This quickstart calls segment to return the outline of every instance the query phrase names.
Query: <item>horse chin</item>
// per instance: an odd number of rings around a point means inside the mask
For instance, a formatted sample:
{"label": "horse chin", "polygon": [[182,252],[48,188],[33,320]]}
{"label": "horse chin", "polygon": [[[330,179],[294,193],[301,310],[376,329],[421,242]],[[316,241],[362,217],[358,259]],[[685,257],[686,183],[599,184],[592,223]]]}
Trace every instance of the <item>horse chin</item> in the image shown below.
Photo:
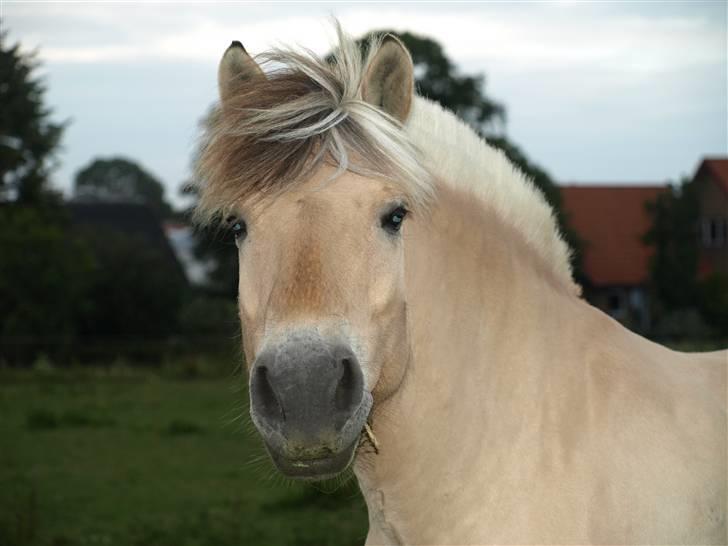
{"label": "horse chin", "polygon": [[290,422],[284,422],[282,426],[274,428],[259,418],[257,413],[251,409],[251,416],[262,437],[266,448],[275,466],[284,476],[298,480],[317,481],[333,478],[347,469],[355,458],[373,403],[372,394],[365,391],[360,404],[348,417],[345,422],[334,425],[327,423],[298,423],[298,428],[290,428]]}
{"label": "horse chin", "polygon": [[350,445],[335,453],[309,458],[289,458],[266,444],[267,449],[277,469],[286,477],[304,481],[319,481],[334,478],[348,468],[355,456],[359,442],[358,436]]}

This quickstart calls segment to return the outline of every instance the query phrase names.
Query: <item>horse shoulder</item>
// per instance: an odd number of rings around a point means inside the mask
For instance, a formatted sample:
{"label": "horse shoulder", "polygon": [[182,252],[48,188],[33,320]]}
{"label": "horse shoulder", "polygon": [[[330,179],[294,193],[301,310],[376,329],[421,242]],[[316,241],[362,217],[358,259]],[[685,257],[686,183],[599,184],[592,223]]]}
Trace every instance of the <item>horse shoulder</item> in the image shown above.
{"label": "horse shoulder", "polygon": [[679,353],[653,343],[615,324],[602,324],[603,334],[585,354],[586,391],[590,393],[588,413],[591,431],[595,440],[592,446],[593,490],[605,510],[591,520],[591,537],[614,536],[614,529],[609,522],[620,521],[624,523],[624,538],[629,541],[654,538],[654,533],[664,534],[665,539],[682,534],[682,541],[718,543],[725,539],[726,503],[726,376],[728,352],[705,354]]}

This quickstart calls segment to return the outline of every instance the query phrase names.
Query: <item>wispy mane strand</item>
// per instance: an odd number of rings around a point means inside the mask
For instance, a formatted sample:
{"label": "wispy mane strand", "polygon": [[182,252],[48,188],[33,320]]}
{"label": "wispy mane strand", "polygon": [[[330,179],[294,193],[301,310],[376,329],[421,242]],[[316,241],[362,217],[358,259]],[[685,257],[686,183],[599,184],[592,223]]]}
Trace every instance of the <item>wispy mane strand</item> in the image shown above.
{"label": "wispy mane strand", "polygon": [[552,210],[541,193],[501,152],[490,147],[469,127],[450,112],[423,98],[415,97],[405,126],[362,99],[362,80],[381,43],[378,38],[371,39],[364,56],[359,45],[343,33],[337,24],[339,45],[331,61],[306,50],[302,53],[287,49],[275,49],[258,57],[267,69],[267,75],[253,81],[215,110],[209,119],[197,167],[197,184],[200,196],[194,218],[203,225],[224,217],[239,202],[275,194],[302,181],[324,162],[334,164],[340,172],[348,170],[370,177],[387,179],[400,186],[409,198],[411,206],[426,205],[433,197],[435,181],[470,192],[492,211],[517,228],[531,247],[551,266],[555,275],[572,291],[579,291],[572,279],[569,248],[561,237]]}
{"label": "wispy mane strand", "polygon": [[347,169],[363,175],[387,179],[401,185],[414,206],[428,202],[433,191],[431,178],[407,134],[396,120],[363,100],[361,96],[361,83],[369,62],[379,49],[380,41],[376,36],[369,42],[365,56],[356,42],[344,34],[337,25],[339,44],[330,61],[306,50],[302,53],[286,49],[275,49],[256,57],[267,70],[265,78],[258,78],[217,108],[210,117],[196,168],[200,198],[195,215],[198,222],[208,224],[242,200],[274,194],[303,180],[325,161],[333,163],[340,173]]}

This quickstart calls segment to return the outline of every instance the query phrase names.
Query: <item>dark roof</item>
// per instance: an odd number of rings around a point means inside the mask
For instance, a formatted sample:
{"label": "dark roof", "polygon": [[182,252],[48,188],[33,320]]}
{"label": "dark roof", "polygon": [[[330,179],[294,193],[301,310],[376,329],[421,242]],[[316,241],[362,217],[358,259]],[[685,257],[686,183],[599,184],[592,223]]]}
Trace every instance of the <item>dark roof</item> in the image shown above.
{"label": "dark roof", "polygon": [[66,205],[73,225],[82,228],[87,228],[95,230],[107,229],[143,240],[146,244],[157,252],[178,271],[181,277],[186,280],[186,275],[164,231],[162,221],[151,208],[143,204],[135,203],[100,202],[71,202]]}
{"label": "dark roof", "polygon": [[717,183],[721,189],[728,195],[728,158],[705,158],[699,166],[694,177],[696,179],[706,175]]}
{"label": "dark roof", "polygon": [[653,200],[662,192],[666,191],[667,186],[590,186],[562,186],[561,191],[564,209],[568,216],[571,225],[584,242],[584,271],[595,286],[616,285],[637,285],[647,281],[651,249],[643,244],[642,239],[652,224],[645,208],[645,203]]}

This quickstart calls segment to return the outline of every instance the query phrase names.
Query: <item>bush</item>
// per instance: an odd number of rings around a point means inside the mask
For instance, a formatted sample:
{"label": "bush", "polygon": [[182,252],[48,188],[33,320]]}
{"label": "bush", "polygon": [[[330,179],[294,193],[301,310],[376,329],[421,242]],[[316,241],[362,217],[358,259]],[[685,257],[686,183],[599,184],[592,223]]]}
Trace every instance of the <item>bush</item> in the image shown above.
{"label": "bush", "polygon": [[164,433],[171,436],[186,435],[196,435],[204,433],[204,429],[200,426],[191,422],[183,420],[174,420],[164,429]]}
{"label": "bush", "polygon": [[698,288],[701,311],[707,322],[715,329],[719,332],[728,333],[728,275],[718,273],[714,273],[699,283]]}
{"label": "bush", "polygon": [[28,429],[35,430],[46,430],[58,428],[59,424],[59,421],[56,415],[51,411],[43,409],[31,411],[27,416],[26,423]]}
{"label": "bush", "polygon": [[10,362],[21,360],[30,362],[41,353],[66,353],[79,336],[78,326],[88,307],[87,297],[93,264],[89,249],[73,234],[59,211],[22,206],[0,205],[0,256],[0,344],[3,348],[3,357]]}
{"label": "bush", "polygon": [[196,296],[184,304],[180,311],[179,320],[179,332],[184,335],[199,336],[221,335],[226,336],[235,336],[239,331],[239,322],[236,303],[227,299],[202,296]]}
{"label": "bush", "polygon": [[703,340],[712,337],[714,333],[710,326],[706,323],[698,309],[694,308],[689,308],[669,312],[660,317],[659,321],[654,325],[651,332],[654,337],[661,340],[682,340],[686,339]]}
{"label": "bush", "polygon": [[[32,207],[6,204],[0,206],[0,321],[0,361],[11,364],[30,364],[42,357],[64,365],[74,360],[85,362],[109,362],[122,356],[144,361],[160,361],[167,350],[169,337],[178,331],[179,312],[188,294],[188,286],[174,263],[138,238],[108,229],[72,229],[61,206]],[[213,317],[222,316],[209,307],[192,312]],[[198,317],[198,327],[206,321]]]}
{"label": "bush", "polygon": [[83,335],[94,337],[102,336],[131,337],[142,336],[146,340],[163,338],[177,329],[178,313],[184,298],[186,287],[184,281],[156,249],[152,249],[142,240],[109,229],[83,233],[93,250],[94,265],[89,290],[85,295],[88,299],[88,310],[82,323]]}

